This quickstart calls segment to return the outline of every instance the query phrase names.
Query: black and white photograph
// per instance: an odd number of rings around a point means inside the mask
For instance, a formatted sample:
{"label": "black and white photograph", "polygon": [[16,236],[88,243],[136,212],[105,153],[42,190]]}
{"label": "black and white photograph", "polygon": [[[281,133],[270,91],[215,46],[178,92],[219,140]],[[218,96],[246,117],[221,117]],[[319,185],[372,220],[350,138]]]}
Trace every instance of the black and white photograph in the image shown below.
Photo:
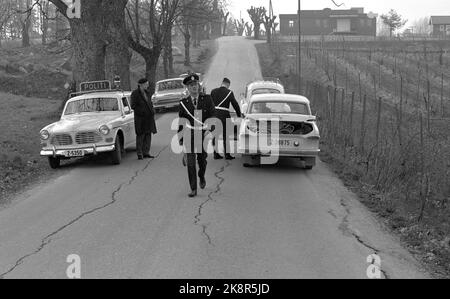
{"label": "black and white photograph", "polygon": [[152,289],[171,296],[276,296],[281,289],[297,291],[295,281],[312,279],[331,280],[441,280],[450,278],[450,2],[446,0],[249,0],[0,0],[0,253],[0,279],[53,279],[64,280],[133,279],[153,281]]}

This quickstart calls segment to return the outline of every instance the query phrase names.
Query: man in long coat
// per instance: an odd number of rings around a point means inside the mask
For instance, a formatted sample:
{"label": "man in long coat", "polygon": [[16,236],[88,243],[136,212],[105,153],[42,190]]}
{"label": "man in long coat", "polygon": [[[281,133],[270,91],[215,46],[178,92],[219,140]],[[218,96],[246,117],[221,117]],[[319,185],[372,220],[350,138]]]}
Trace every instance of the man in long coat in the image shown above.
{"label": "man in long coat", "polygon": [[151,96],[148,91],[149,83],[147,79],[141,79],[138,83],[138,88],[131,94],[131,106],[134,111],[135,126],[136,134],[136,144],[138,159],[143,161],[143,158],[155,158],[150,153],[152,138],[152,134],[157,134],[157,129],[155,119],[155,111],[151,100]]}

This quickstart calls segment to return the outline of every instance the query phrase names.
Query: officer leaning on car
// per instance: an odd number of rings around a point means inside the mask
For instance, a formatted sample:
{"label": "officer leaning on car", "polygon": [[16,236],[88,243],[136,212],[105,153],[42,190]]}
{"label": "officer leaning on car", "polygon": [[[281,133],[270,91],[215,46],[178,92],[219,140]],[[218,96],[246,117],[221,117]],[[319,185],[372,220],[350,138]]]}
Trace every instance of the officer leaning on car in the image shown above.
{"label": "officer leaning on car", "polygon": [[[216,107],[216,117],[221,120],[222,124],[223,132],[223,143],[225,158],[227,160],[231,160],[236,159],[230,155],[230,144],[227,132],[227,122],[231,122],[231,117],[229,109],[230,105],[231,104],[235,110],[238,117],[242,117],[242,115],[239,104],[235,98],[234,93],[230,89],[231,82],[228,78],[224,78],[221,87],[212,90],[211,95],[212,98]],[[223,157],[218,153],[216,145],[216,138],[213,139],[214,153],[214,160],[223,159]]]}
{"label": "officer leaning on car", "polygon": [[188,197],[193,197],[197,196],[197,161],[199,167],[198,176],[200,180],[200,188],[203,189],[207,186],[205,177],[207,164],[207,152],[203,145],[207,133],[209,129],[205,122],[215,116],[215,106],[210,96],[200,92],[199,76],[195,74],[191,74],[183,80],[183,84],[188,87],[189,96],[180,100],[179,115],[180,122],[178,132],[180,137],[179,142],[184,147],[189,180],[191,191]]}
{"label": "officer leaning on car", "polygon": [[155,119],[155,112],[148,89],[149,85],[148,80],[144,78],[138,81],[138,88],[131,94],[131,106],[134,111],[134,115],[136,135],[136,146],[138,158],[139,160],[143,160],[143,158],[154,158],[150,153],[152,138],[152,134],[157,134],[157,129]]}

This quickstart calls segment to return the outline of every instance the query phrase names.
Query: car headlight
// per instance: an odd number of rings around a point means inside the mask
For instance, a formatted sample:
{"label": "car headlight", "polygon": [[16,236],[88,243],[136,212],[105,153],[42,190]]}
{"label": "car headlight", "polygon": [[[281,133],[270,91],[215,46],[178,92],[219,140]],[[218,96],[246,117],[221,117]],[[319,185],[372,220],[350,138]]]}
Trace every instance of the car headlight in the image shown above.
{"label": "car headlight", "polygon": [[50,136],[49,132],[46,130],[44,130],[40,132],[40,136],[42,140],[48,140]]}
{"label": "car headlight", "polygon": [[104,135],[108,135],[110,132],[110,130],[108,126],[104,125],[99,128],[99,132]]}

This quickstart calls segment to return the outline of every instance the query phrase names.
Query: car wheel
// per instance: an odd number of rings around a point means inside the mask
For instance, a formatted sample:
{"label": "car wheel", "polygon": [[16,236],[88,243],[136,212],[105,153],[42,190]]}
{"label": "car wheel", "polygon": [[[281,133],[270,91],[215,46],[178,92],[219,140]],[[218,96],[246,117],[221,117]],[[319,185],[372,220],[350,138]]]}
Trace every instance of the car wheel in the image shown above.
{"label": "car wheel", "polygon": [[313,166],[305,166],[305,168],[303,169],[308,170],[312,170],[313,168]]}
{"label": "car wheel", "polygon": [[115,145],[115,149],[111,154],[112,165],[117,165],[121,164],[123,150],[122,148],[122,144],[119,136],[117,136],[116,139]]}
{"label": "car wheel", "polygon": [[58,157],[48,157],[49,164],[52,169],[58,169],[60,166],[61,159]]}

